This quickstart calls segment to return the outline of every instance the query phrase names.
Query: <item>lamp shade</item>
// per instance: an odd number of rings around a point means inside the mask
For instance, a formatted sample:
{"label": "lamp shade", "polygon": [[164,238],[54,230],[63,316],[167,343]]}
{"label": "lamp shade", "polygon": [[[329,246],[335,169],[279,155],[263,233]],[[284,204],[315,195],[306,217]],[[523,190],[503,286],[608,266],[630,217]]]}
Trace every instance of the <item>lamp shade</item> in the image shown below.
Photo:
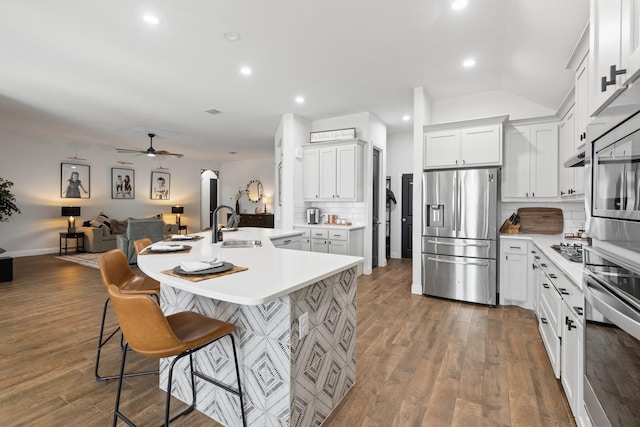
{"label": "lamp shade", "polygon": [[171,211],[172,214],[183,214],[184,212],[184,207],[180,206],[172,206]]}
{"label": "lamp shade", "polygon": [[61,216],[80,216],[81,212],[81,208],[79,207],[74,207],[70,206],[68,207],[62,207],[61,210]]}

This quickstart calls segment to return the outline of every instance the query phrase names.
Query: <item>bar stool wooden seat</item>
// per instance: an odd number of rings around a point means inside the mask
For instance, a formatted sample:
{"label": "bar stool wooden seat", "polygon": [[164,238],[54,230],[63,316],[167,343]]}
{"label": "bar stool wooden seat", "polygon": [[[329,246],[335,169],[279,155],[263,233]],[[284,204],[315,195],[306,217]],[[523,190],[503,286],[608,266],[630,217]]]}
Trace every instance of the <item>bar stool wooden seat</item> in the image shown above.
{"label": "bar stool wooden seat", "polygon": [[[119,417],[131,426],[136,425],[119,410],[127,351],[129,347],[141,355],[156,358],[174,357],[169,368],[165,409],[165,426],[176,419],[193,411],[196,401],[196,393],[195,376],[203,379],[239,397],[240,408],[243,425],[246,425],[240,376],[234,339],[232,333],[236,330],[235,325],[205,316],[195,312],[186,311],[165,316],[156,300],[147,295],[123,294],[116,285],[109,285],[108,291],[126,342],[122,352],[122,359],[114,413],[114,427]],[[237,382],[237,390],[193,369],[193,353],[225,336],[230,338],[233,350]],[[189,356],[192,402],[188,408],[169,420],[173,370],[176,362],[185,356]]]}
{"label": "bar stool wooden seat", "polygon": [[[124,253],[121,249],[114,249],[100,255],[98,259],[103,286],[107,290],[109,285],[114,285],[118,287],[123,294],[131,294],[152,295],[159,301],[160,286],[159,282],[149,277],[136,275],[131,269]],[[107,297],[104,304],[98,343],[95,368],[95,377],[97,381],[104,381],[118,378],[118,375],[110,375],[104,376],[99,374],[99,366],[102,347],[121,329],[118,327],[114,330],[105,338],[105,326],[106,316],[110,298]],[[144,371],[146,372],[129,373],[124,376],[132,376],[152,374],[157,374],[159,371]],[[121,348],[124,345],[121,338]]]}
{"label": "bar stool wooden seat", "polygon": [[149,246],[153,243],[150,238],[143,238],[133,242],[133,245],[135,249],[136,253],[136,255],[140,255],[140,253],[144,248]]}

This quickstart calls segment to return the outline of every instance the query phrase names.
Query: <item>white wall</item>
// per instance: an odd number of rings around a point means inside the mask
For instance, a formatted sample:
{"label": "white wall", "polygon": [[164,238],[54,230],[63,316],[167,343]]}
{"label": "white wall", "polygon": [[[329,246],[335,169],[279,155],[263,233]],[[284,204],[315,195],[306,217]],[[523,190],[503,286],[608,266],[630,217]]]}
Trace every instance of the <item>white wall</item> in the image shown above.
{"label": "white wall", "polygon": [[[218,200],[220,205],[227,205],[235,208],[235,195],[239,189],[244,191],[251,180],[259,180],[263,186],[263,194],[270,199],[267,209],[268,213],[273,213],[273,204],[275,192],[274,165],[274,157],[267,157],[267,158],[226,162],[222,163],[220,168],[219,185],[220,192]],[[265,204],[250,202],[246,194],[244,194],[239,198],[240,209],[240,213],[255,213],[255,209],[259,208],[262,213]],[[225,221],[221,221],[219,216],[218,223],[222,222],[226,223],[226,215],[229,212],[225,210],[218,213]]]}
{"label": "white wall", "polygon": [[402,174],[412,174],[413,132],[405,132],[388,135],[387,148],[387,176],[391,176],[391,187],[398,204],[391,203],[391,258],[401,258],[401,237],[402,195]]}
{"label": "white wall", "polygon": [[[20,135],[0,129],[0,139],[2,146],[0,157],[0,176],[14,182],[13,192],[22,214],[11,217],[10,221],[0,223],[0,246],[8,251],[8,256],[24,256],[58,252],[59,242],[59,232],[66,231],[66,219],[60,216],[60,207],[72,205],[82,207],[81,217],[76,220],[76,225],[92,218],[102,211],[111,217],[121,220],[131,217],[143,217],[163,213],[166,222],[175,223],[175,215],[171,215],[171,206],[179,204],[186,208],[181,223],[188,225],[190,231],[200,229],[200,169],[220,169],[220,163],[205,159],[205,152],[202,159],[165,159],[161,162],[171,175],[170,201],[150,200],[150,172],[159,166],[158,161],[145,156],[119,155],[121,159],[133,162],[133,165],[119,165],[113,147],[88,143],[79,152],[69,147],[67,141],[30,134],[27,128]],[[91,167],[90,199],[64,199],[60,197],[61,162],[87,164]],[[111,199],[110,182],[112,167],[135,169],[135,200]],[[67,160],[69,155],[88,159],[84,161]]]}
{"label": "white wall", "polygon": [[433,100],[433,110],[432,123],[442,123],[509,114],[509,120],[514,120],[544,116],[553,115],[557,112],[507,91],[501,90],[483,92],[457,97],[438,100]]}

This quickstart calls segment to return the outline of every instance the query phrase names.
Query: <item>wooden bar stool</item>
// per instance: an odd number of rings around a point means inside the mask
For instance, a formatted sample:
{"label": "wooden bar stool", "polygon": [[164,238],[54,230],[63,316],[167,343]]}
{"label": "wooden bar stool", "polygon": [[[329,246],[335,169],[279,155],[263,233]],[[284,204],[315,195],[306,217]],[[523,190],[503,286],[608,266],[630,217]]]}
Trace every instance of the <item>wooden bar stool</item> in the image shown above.
{"label": "wooden bar stool", "polygon": [[153,243],[150,238],[145,238],[134,241],[133,243],[136,253],[136,255],[140,255],[140,253],[144,248],[149,246]]}
{"label": "wooden bar stool", "polygon": [[[106,291],[109,285],[115,285],[125,294],[131,294],[152,295],[159,301],[160,283],[149,277],[136,275],[131,269],[124,253],[121,249],[114,249],[100,255],[98,259],[102,281]],[[110,300],[108,296],[104,304],[96,358],[95,371],[95,377],[97,381],[104,381],[118,378],[118,375],[113,375],[103,376],[99,374],[99,367],[101,351],[102,347],[120,330],[120,326],[111,332],[105,339],[105,332],[104,332],[107,310]],[[152,374],[157,374],[159,371],[144,371],[146,372],[129,373],[124,376],[132,376]],[[124,345],[121,338],[121,347],[125,346]]]}
{"label": "wooden bar stool", "polygon": [[[205,316],[195,312],[186,311],[165,316],[156,300],[147,295],[123,294],[116,285],[109,285],[108,291],[126,342],[122,352],[122,360],[115,405],[113,426],[115,427],[119,418],[131,426],[136,426],[128,417],[121,413],[119,409],[126,358],[129,347],[141,355],[156,358],[174,357],[169,369],[166,397],[164,427],[174,420],[193,411],[196,403],[196,395],[195,376],[203,379],[239,397],[242,422],[246,425],[238,362],[233,334],[235,325]],[[194,370],[192,354],[223,337],[230,337],[233,350],[237,382],[237,390],[230,387]],[[192,394],[192,403],[188,408],[170,419],[170,406],[173,370],[176,362],[185,356],[189,356]]]}

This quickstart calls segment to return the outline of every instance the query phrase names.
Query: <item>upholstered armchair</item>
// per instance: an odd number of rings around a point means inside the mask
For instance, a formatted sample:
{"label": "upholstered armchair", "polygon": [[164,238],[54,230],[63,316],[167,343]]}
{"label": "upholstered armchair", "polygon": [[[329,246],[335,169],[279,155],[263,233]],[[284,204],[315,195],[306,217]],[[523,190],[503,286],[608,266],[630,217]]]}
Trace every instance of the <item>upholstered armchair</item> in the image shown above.
{"label": "upholstered armchair", "polygon": [[142,238],[149,238],[153,242],[161,241],[164,237],[163,233],[167,231],[163,220],[159,218],[139,219],[129,218],[127,229],[124,235],[117,235],[117,247],[123,250],[128,260],[129,264],[135,264],[137,260],[136,252],[132,242]]}

